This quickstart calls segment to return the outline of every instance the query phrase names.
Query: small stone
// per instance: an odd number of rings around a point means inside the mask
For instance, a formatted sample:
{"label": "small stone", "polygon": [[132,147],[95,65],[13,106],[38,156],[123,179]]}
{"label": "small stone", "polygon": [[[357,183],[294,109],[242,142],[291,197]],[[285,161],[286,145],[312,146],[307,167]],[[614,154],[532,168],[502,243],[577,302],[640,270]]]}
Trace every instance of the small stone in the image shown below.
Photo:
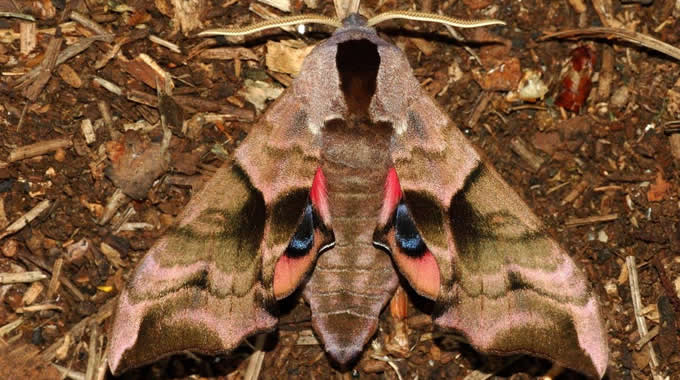
{"label": "small stone", "polygon": [[41,345],[44,343],[44,339],[42,335],[42,327],[37,327],[37,328],[33,330],[31,337],[31,343],[35,345]]}
{"label": "small stone", "polygon": [[598,241],[605,243],[609,242],[608,241],[608,237],[607,233],[603,230],[600,230],[597,237]]}
{"label": "small stone", "polygon": [[54,158],[57,162],[61,162],[65,161],[66,157],[66,151],[62,148],[60,148],[56,150],[54,154]]}
{"label": "small stone", "polygon": [[14,239],[7,239],[2,245],[2,249],[1,247],[2,254],[6,257],[12,257],[16,255],[18,248],[18,242]]}
{"label": "small stone", "polygon": [[624,85],[616,89],[612,95],[610,99],[610,103],[613,107],[620,108],[625,107],[628,103],[630,93],[628,87]]}
{"label": "small stone", "polygon": [[618,287],[615,281],[608,281],[605,285],[604,287],[607,294],[611,297],[617,297],[619,296],[618,291]]}

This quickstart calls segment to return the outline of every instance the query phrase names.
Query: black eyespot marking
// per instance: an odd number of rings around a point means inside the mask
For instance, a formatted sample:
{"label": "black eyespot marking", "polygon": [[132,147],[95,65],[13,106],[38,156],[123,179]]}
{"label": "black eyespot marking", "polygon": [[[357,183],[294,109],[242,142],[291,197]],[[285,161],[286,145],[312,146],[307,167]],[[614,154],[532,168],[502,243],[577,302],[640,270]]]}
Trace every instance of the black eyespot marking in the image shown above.
{"label": "black eyespot marking", "polygon": [[395,236],[396,242],[400,249],[408,256],[416,258],[422,256],[427,250],[425,243],[417,229],[414,221],[409,213],[407,206],[402,203],[397,206],[394,219]]}
{"label": "black eyespot marking", "polygon": [[314,240],[315,225],[313,208],[311,204],[309,204],[305,207],[301,221],[298,226],[296,231],[291,239],[285,252],[286,256],[293,258],[301,257],[307,254],[313,246]]}
{"label": "black eyespot marking", "polygon": [[508,286],[509,290],[513,291],[516,290],[531,289],[531,285],[524,281],[518,273],[512,271],[507,274],[508,278]]}

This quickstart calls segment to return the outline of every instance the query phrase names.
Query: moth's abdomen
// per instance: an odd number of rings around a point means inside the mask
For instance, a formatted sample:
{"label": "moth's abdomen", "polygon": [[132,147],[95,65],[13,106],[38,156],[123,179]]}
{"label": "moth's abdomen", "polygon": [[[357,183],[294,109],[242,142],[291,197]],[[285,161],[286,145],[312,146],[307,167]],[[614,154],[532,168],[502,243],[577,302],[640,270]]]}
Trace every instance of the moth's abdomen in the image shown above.
{"label": "moth's abdomen", "polygon": [[387,126],[356,122],[349,126],[345,121],[338,120],[327,123],[324,130],[321,167],[326,178],[329,209],[336,246],[320,255],[304,293],[312,310],[313,326],[331,356],[340,364],[346,364],[356,357],[375,332],[380,312],[396,288],[398,280],[389,255],[373,246],[373,235],[382,205],[385,179],[390,166],[389,141],[391,131]]}

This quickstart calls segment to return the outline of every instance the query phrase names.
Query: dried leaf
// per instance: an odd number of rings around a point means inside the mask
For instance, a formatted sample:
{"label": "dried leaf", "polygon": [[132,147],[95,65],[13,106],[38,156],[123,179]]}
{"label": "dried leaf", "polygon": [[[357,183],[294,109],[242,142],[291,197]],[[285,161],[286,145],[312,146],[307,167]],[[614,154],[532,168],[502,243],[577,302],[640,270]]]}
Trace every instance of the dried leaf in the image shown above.
{"label": "dried leaf", "polygon": [[647,194],[648,201],[653,202],[664,200],[667,194],[670,189],[670,184],[664,180],[663,176],[663,172],[659,171],[657,174],[656,180],[654,184],[651,184]]}

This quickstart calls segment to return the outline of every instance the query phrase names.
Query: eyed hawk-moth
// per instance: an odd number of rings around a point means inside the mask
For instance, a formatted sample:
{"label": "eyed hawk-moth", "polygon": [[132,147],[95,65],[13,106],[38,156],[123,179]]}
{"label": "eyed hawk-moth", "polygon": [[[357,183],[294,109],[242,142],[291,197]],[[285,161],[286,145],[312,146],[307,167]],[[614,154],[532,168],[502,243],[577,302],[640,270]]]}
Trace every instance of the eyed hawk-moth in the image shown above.
{"label": "eyed hawk-moth", "polygon": [[[597,378],[604,376],[608,360],[607,340],[598,302],[585,276],[522,200],[477,151],[417,81],[403,51],[377,35],[372,20],[352,12],[340,22],[331,19],[294,17],[282,20],[281,25],[308,20],[337,26],[337,30],[305,58],[301,71],[290,87],[272,104],[236,150],[232,162],[220,168],[203,189],[194,196],[180,216],[179,223],[150,249],[132,274],[119,299],[110,336],[108,360],[113,374],[186,350],[210,354],[232,351],[248,336],[276,328],[279,301],[299,290],[311,308],[313,329],[330,357],[342,367],[354,362],[376,331],[379,315],[397,287],[400,277],[419,295],[433,301],[433,323],[460,332],[475,349],[494,354],[528,353]],[[421,14],[403,11],[417,19]]]}

